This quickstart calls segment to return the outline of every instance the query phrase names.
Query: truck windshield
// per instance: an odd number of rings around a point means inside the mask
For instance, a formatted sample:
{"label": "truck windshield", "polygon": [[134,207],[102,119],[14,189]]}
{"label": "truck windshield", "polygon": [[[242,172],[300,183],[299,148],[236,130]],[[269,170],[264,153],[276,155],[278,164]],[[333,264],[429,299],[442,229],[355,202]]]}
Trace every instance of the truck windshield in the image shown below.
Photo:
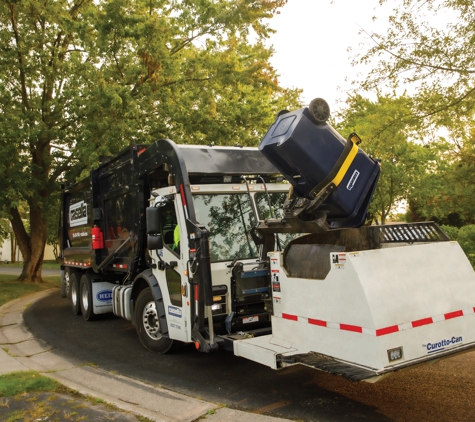
{"label": "truck windshield", "polygon": [[197,221],[202,224],[209,230],[210,236],[210,253],[212,262],[221,261],[233,260],[236,256],[241,259],[252,258],[257,258],[258,251],[250,235],[250,230],[256,223],[249,198],[247,194],[239,193],[234,194],[200,194],[194,195],[194,204]]}
{"label": "truck windshield", "polygon": [[270,204],[273,209],[269,209],[269,203],[267,199],[267,195],[264,193],[256,193],[255,198],[256,203],[259,215],[259,219],[264,220],[268,218],[283,218],[283,206],[286,198],[289,192],[271,192],[269,194]]}
{"label": "truck windshield", "polygon": [[[261,220],[272,218],[284,218],[283,207],[284,203],[288,195],[288,192],[270,192],[269,197],[271,210],[269,207],[269,202],[265,193],[255,193],[255,200],[257,207],[259,218]],[[285,248],[290,241],[302,234],[297,233],[281,233],[276,236],[276,249]]]}

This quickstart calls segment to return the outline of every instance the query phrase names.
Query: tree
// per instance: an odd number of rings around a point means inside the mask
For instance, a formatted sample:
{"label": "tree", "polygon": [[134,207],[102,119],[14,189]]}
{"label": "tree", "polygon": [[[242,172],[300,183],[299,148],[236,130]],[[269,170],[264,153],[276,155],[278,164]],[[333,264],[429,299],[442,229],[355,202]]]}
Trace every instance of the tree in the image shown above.
{"label": "tree", "polygon": [[373,102],[360,96],[350,97],[346,103],[346,107],[339,115],[341,122],[338,126],[340,133],[346,133],[357,132],[363,141],[362,148],[370,155],[381,160],[381,175],[373,197],[368,214],[372,220],[379,220],[383,224],[395,210],[400,202],[408,199],[423,185],[433,169],[436,156],[431,150],[413,141],[417,139],[417,124],[414,120],[410,122],[402,117],[410,114],[412,103],[410,98],[405,96],[398,97],[378,95],[377,101]]}
{"label": "tree", "polygon": [[[475,58],[473,51],[475,44],[475,28],[473,24],[475,13],[472,0],[401,0],[389,18],[388,27],[383,34],[369,34],[371,44],[364,53],[355,57],[354,64],[363,63],[372,66],[370,71],[361,86],[367,90],[373,90],[376,86],[387,85],[393,87],[410,86],[416,90],[414,106],[419,118],[429,118],[438,126],[451,126],[453,121],[465,118],[472,119],[475,102]],[[381,5],[389,2],[386,0],[380,0]]]}
{"label": "tree", "polygon": [[[363,63],[371,67],[367,77],[358,84],[358,91],[380,89],[398,90],[401,86],[414,92],[412,106],[402,118],[408,122],[417,120],[419,127],[425,130],[426,146],[437,155],[436,166],[425,179],[425,183],[412,191],[409,201],[411,219],[426,218],[449,224],[461,225],[474,222],[475,208],[472,203],[475,160],[474,155],[475,58],[473,51],[475,44],[474,10],[472,0],[400,0],[390,15],[387,28],[383,34],[368,34],[370,44],[365,51],[354,58],[354,64]],[[387,0],[379,0],[380,5],[390,4]]]}
{"label": "tree", "polygon": [[475,268],[475,225],[467,225],[459,229],[452,226],[442,226],[443,230],[449,235],[451,239],[457,241],[460,245],[467,256],[473,268]]}
{"label": "tree", "polygon": [[[8,212],[25,262],[20,280],[41,281],[41,268],[47,233],[46,211],[60,180],[74,181],[99,162],[101,156],[114,154],[130,142],[145,143],[167,137],[179,142],[203,142],[253,144],[261,137],[280,109],[299,105],[299,91],[280,89],[276,73],[267,60],[273,51],[264,47],[263,41],[271,31],[264,20],[271,17],[287,0],[183,0],[178,2],[171,0],[60,0],[45,2],[34,0],[2,1],[0,8],[0,37],[2,48],[0,59],[0,186],[2,193],[0,208]],[[26,229],[17,208],[23,203],[27,203],[30,231]]]}
{"label": "tree", "polygon": [[433,173],[427,182],[433,189],[416,193],[411,202],[411,210],[423,218],[437,221],[442,224],[459,227],[475,223],[475,205],[472,198],[475,194],[475,178],[473,170],[475,166],[475,128],[471,128],[466,135],[462,133],[459,138],[452,130],[450,143],[444,139],[430,146],[438,148],[441,159],[438,163],[437,172]]}

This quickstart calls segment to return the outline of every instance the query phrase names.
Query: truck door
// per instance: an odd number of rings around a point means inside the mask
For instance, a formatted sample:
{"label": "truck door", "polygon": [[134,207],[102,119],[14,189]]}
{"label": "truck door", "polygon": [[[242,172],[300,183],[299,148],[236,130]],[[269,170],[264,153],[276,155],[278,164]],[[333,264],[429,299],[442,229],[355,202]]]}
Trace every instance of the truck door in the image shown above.
{"label": "truck door", "polygon": [[167,204],[160,208],[160,227],[163,238],[163,249],[158,251],[165,264],[164,270],[157,269],[155,273],[161,289],[164,300],[170,338],[182,341],[188,341],[187,334],[189,307],[186,296],[182,296],[182,285],[187,286],[183,289],[188,294],[189,288],[186,273],[186,259],[183,254],[187,251],[187,242],[183,242],[185,251],[181,250],[181,243],[180,239],[187,239],[185,226],[185,222],[181,205],[181,199],[179,195],[169,195]]}

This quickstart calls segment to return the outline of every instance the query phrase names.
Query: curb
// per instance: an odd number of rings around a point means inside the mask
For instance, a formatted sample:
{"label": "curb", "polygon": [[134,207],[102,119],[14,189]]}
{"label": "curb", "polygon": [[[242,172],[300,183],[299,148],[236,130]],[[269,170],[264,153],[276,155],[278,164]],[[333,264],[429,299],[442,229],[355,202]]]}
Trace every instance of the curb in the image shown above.
{"label": "curb", "polygon": [[116,374],[112,374],[102,369],[86,366],[73,358],[64,358],[45,342],[35,338],[25,325],[22,313],[26,307],[43,298],[58,291],[58,289],[50,289],[13,300],[0,307],[0,375],[12,372],[34,370],[56,380],[67,387],[86,395],[101,399],[121,409],[157,422],[191,422],[200,419],[213,422],[229,422],[238,420],[245,422],[282,422],[287,420],[226,408],[221,405],[194,398],[160,387],[149,385],[139,381]]}

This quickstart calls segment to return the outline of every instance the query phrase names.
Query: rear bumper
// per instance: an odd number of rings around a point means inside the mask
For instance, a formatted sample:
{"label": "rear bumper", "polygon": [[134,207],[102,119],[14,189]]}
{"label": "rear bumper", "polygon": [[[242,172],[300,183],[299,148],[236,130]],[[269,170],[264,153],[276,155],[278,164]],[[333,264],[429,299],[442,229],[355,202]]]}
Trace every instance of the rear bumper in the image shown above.
{"label": "rear bumper", "polygon": [[378,370],[373,368],[366,367],[350,362],[333,358],[327,355],[312,352],[301,354],[290,355],[276,354],[276,360],[277,368],[282,368],[298,364],[300,364],[337,375],[340,375],[352,381],[360,381],[364,380],[371,381],[376,381],[381,377],[387,374],[419,365],[424,364],[461,353],[467,352],[475,349],[475,342],[456,347],[433,354],[386,367]]}

